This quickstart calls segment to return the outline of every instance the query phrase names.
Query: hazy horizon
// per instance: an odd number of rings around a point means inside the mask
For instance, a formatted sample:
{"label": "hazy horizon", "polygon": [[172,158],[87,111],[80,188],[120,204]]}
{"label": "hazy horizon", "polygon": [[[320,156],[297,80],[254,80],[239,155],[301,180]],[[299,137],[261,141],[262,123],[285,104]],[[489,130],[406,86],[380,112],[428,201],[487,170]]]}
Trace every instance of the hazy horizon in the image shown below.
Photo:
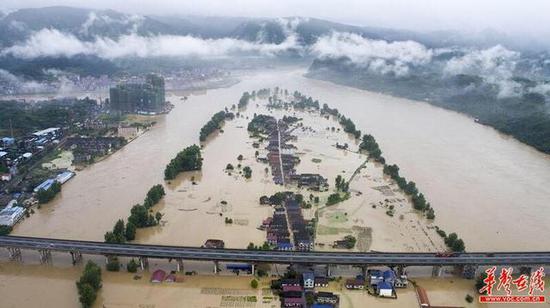
{"label": "hazy horizon", "polygon": [[110,9],[127,13],[147,15],[186,15],[271,18],[276,17],[299,16],[324,19],[337,22],[355,25],[407,30],[423,32],[452,30],[468,33],[479,33],[489,30],[512,36],[520,36],[535,39],[550,34],[550,18],[547,18],[550,10],[550,2],[539,0],[530,1],[528,6],[524,1],[512,0],[507,1],[489,0],[481,2],[471,0],[446,2],[425,0],[415,1],[415,5],[409,5],[408,1],[402,0],[385,1],[381,0],[360,1],[356,0],[348,1],[344,4],[336,1],[325,1],[321,2],[309,0],[294,1],[284,0],[275,3],[265,0],[208,1],[199,3],[188,1],[179,2],[175,5],[169,0],[146,1],[142,0],[132,0],[121,2],[101,0],[92,2],[79,0],[5,0],[0,7],[8,11],[24,8],[35,8],[53,6],[65,6],[94,9]]}

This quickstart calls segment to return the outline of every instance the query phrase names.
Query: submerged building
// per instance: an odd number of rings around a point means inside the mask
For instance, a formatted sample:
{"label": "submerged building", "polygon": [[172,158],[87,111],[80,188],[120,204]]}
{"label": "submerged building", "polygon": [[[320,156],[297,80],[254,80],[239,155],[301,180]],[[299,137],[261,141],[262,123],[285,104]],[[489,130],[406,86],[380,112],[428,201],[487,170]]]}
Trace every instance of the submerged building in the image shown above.
{"label": "submerged building", "polygon": [[110,89],[109,107],[113,111],[123,113],[158,113],[164,111],[166,107],[164,78],[154,74],[147,75],[144,83],[122,83]]}

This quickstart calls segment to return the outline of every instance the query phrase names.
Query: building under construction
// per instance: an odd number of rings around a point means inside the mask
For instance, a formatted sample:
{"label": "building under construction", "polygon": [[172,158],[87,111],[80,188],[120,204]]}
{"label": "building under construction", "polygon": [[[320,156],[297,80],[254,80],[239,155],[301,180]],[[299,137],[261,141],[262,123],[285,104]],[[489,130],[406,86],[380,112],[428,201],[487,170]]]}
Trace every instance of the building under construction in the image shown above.
{"label": "building under construction", "polygon": [[145,77],[145,82],[141,83],[122,83],[110,89],[110,93],[109,106],[112,111],[122,113],[159,113],[165,111],[167,104],[165,98],[165,86],[163,77],[154,74],[150,74]]}

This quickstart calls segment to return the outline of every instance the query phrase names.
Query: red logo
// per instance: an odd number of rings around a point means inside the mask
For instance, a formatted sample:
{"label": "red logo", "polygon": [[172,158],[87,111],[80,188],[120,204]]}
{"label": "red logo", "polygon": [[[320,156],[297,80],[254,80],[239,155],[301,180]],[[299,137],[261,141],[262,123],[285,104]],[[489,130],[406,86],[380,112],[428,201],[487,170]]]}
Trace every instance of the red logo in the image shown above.
{"label": "red logo", "polygon": [[[545,302],[545,296],[533,294],[537,291],[541,293],[544,291],[545,284],[544,280],[545,274],[542,266],[530,275],[522,274],[514,279],[512,275],[513,271],[512,267],[506,268],[502,268],[498,276],[498,285],[497,282],[496,265],[484,271],[488,276],[483,280],[484,286],[478,291],[482,294],[479,299],[483,303],[541,303]],[[519,293],[527,291],[527,295],[512,295],[512,286],[515,286],[515,288]],[[493,291],[496,285],[496,291],[504,291],[506,295],[494,295]]]}

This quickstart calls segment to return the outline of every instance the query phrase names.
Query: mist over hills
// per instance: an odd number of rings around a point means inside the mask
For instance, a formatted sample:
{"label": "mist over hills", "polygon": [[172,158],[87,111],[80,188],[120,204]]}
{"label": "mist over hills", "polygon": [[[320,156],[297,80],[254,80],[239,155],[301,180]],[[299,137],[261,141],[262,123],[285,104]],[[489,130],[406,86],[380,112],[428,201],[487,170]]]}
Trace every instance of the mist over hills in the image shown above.
{"label": "mist over hills", "polygon": [[446,31],[424,33],[402,30],[355,26],[307,17],[253,18],[202,16],[150,16],[127,14],[110,10],[96,10],[66,7],[48,7],[19,10],[0,15],[0,80],[33,82],[53,78],[50,70],[60,70],[85,76],[114,75],[121,71],[141,72],[176,69],[189,66],[226,65],[237,68],[244,63],[248,65],[262,65],[292,61],[310,67],[308,76],[350,85],[356,87],[429,102],[436,105],[466,113],[545,152],[550,152],[550,58],[548,46],[541,42],[524,41],[490,30],[474,34]]}

